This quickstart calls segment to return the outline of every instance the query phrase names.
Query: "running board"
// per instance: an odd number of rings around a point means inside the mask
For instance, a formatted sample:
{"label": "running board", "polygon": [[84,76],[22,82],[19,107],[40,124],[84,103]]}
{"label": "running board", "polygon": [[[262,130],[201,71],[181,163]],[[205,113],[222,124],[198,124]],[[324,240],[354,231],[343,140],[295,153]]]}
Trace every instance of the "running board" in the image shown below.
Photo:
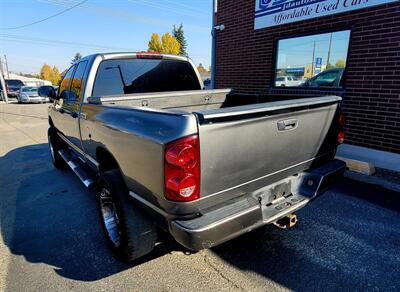
{"label": "running board", "polygon": [[94,184],[94,180],[93,180],[91,175],[87,172],[81,164],[80,162],[76,161],[64,150],[59,150],[58,152],[63,159],[78,177],[85,186],[87,188],[91,188]]}

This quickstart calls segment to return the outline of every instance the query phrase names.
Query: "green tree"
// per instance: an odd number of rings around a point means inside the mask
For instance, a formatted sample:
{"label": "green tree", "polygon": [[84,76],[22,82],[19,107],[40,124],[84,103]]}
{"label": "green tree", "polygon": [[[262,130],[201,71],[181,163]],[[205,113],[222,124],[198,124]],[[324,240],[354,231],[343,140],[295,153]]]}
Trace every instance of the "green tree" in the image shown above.
{"label": "green tree", "polygon": [[344,59],[342,59],[338,60],[335,64],[335,67],[338,68],[345,68],[346,62]]}
{"label": "green tree", "polygon": [[176,38],[180,45],[180,50],[179,55],[187,57],[187,53],[186,48],[187,50],[187,43],[184,34],[183,28],[183,24],[180,24],[179,28],[174,25],[173,27],[172,36]]}
{"label": "green tree", "polygon": [[157,33],[153,33],[151,36],[151,38],[148,44],[148,51],[151,52],[162,52],[162,46],[161,42],[160,37]]}
{"label": "green tree", "polygon": [[82,58],[82,55],[78,52],[77,52],[71,62],[71,64],[73,64],[78,61]]}
{"label": "green tree", "polygon": [[52,70],[50,66],[48,64],[44,64],[41,69],[40,73],[40,77],[41,79],[51,81],[51,74]]}

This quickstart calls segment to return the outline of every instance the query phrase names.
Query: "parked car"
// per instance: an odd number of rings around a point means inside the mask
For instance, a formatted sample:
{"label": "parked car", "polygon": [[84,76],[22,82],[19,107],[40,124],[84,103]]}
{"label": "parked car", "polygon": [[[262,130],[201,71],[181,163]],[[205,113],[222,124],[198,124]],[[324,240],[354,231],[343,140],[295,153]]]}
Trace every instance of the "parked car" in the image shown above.
{"label": "parked car", "polygon": [[17,97],[18,103],[44,103],[49,101],[49,98],[46,96],[39,96],[38,89],[37,87],[27,86],[22,86],[19,93]]}
{"label": "parked car", "polygon": [[80,60],[69,68],[62,81],[58,93],[50,89],[48,96],[56,100],[49,108],[49,146],[53,164],[57,168],[70,167],[86,187],[95,187],[100,219],[107,242],[116,256],[127,262],[149,253],[154,248],[158,230],[169,232],[180,244],[192,250],[209,248],[267,224],[274,223],[283,227],[290,226],[296,219],[292,214],[325,191],[342,175],[345,169],[344,162],[334,159],[337,146],[343,141],[343,118],[340,112],[341,97],[331,96],[283,100],[272,102],[248,104],[248,96],[232,95],[230,89],[202,90],[203,84],[194,63],[186,57],[148,53],[110,53],[91,55]]}
{"label": "parked car", "polygon": [[211,89],[211,80],[212,79],[208,78],[204,80],[204,89]]}
{"label": "parked car", "polygon": [[5,82],[6,83],[7,95],[10,97],[17,97],[19,93],[21,87],[25,85],[24,84],[21,80],[13,79],[6,79]]}
{"label": "parked car", "polygon": [[304,87],[340,87],[341,85],[344,69],[342,68],[337,68],[333,69],[329,69],[322,72],[313,77],[308,79],[303,83],[299,86]]}
{"label": "parked car", "polygon": [[301,83],[300,82],[296,77],[292,76],[277,76],[275,80],[275,86],[285,87],[286,86],[297,86]]}
{"label": "parked car", "polygon": [[41,86],[38,88],[38,92],[39,96],[47,98],[46,99],[46,101],[50,102],[54,101],[48,97],[51,93],[53,91],[57,92],[58,88],[58,86],[44,85],[45,86]]}

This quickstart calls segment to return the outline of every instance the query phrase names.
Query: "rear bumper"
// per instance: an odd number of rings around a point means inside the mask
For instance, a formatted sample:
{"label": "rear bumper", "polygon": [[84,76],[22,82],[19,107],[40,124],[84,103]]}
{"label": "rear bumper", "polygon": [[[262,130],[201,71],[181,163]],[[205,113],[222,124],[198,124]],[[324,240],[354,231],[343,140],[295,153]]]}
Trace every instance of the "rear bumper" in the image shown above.
{"label": "rear bumper", "polygon": [[[177,241],[186,247],[192,250],[199,250],[212,247],[266,224],[272,223],[285,216],[294,212],[303,207],[310,201],[322,193],[339,179],[343,174],[345,170],[345,162],[338,160],[334,160],[322,166],[309,172],[305,172],[288,178],[266,187],[253,193],[240,200],[235,201],[203,214],[199,217],[188,220],[176,220],[170,221],[169,228],[171,233]],[[288,190],[285,195],[275,193],[283,190]],[[271,201],[272,196],[276,196],[279,198]]]}

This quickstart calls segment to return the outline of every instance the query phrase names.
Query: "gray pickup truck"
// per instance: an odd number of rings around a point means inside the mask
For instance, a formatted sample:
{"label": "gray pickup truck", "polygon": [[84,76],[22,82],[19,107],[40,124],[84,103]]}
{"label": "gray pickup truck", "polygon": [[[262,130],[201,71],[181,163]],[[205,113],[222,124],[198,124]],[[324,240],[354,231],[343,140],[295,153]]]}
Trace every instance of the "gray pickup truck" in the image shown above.
{"label": "gray pickup truck", "polygon": [[96,189],[101,224],[110,247],[119,259],[129,261],[149,253],[155,247],[158,231],[167,231],[181,244],[191,250],[209,248],[266,224],[274,223],[283,227],[289,226],[296,218],[291,215],[333,184],[344,173],[345,163],[334,159],[337,146],[343,141],[344,119],[340,112],[341,98],[336,96],[315,97],[264,102],[249,102],[248,98],[224,89],[204,90],[199,74],[190,59],[176,56],[147,53],[109,53],[91,55],[80,60],[66,72],[57,93],[49,88],[45,93],[55,101],[49,109],[49,143],[53,164],[58,168],[69,166],[86,186]]}

